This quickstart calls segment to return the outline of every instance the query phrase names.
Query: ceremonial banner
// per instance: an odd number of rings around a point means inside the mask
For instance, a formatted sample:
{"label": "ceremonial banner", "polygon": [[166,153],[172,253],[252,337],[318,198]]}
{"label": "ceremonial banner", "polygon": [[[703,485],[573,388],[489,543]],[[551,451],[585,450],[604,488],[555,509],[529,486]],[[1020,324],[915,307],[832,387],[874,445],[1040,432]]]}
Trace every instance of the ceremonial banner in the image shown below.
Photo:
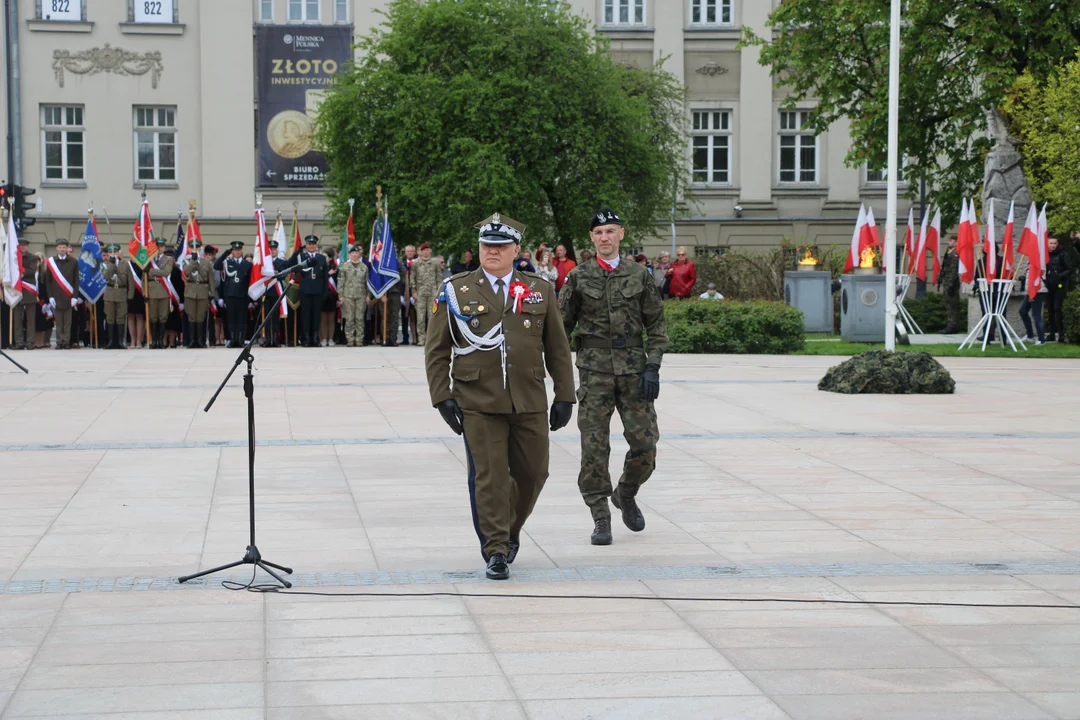
{"label": "ceremonial banner", "polygon": [[369,265],[368,280],[369,288],[374,298],[380,299],[394,286],[400,282],[400,269],[392,237],[388,215],[380,212],[376,221],[369,250]]}
{"label": "ceremonial banner", "polygon": [[94,219],[90,217],[87,223],[78,259],[79,277],[79,292],[91,303],[96,303],[105,291],[107,283],[103,275],[103,256]]}
{"label": "ceremonial banner", "polygon": [[263,187],[322,187],[328,167],[325,158],[313,150],[314,118],[327,89],[352,58],[353,25],[271,25],[257,24],[255,28],[258,132],[258,186]]}

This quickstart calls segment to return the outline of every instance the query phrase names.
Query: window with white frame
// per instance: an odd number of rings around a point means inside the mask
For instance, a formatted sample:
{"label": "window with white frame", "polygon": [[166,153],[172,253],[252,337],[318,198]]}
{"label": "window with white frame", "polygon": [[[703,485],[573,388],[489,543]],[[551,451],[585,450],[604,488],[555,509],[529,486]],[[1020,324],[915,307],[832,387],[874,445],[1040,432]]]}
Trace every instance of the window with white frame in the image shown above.
{"label": "window with white frame", "polygon": [[732,0],[691,0],[691,25],[732,25]]}
{"label": "window with white frame", "polygon": [[604,0],[604,8],[603,25],[645,25],[645,0]]}
{"label": "window with white frame", "polygon": [[818,150],[817,137],[808,125],[810,112],[805,110],[780,111],[779,181],[783,183],[818,183]]}
{"label": "window with white frame", "polygon": [[729,184],[731,180],[731,153],[732,141],[731,112],[723,110],[692,111],[692,179],[695,184]]}
{"label": "window with white frame", "polygon": [[47,106],[42,106],[43,179],[47,181],[85,181],[85,131],[82,106]]}
{"label": "window with white frame", "polygon": [[176,132],[175,117],[176,111],[174,107],[136,107],[134,132],[136,163],[136,182],[158,182],[175,183],[177,178],[176,157]]}
{"label": "window with white frame", "polygon": [[[888,182],[888,172],[884,169],[873,169],[866,165],[866,184],[884,184]],[[897,179],[898,183],[904,183],[903,162],[902,157],[899,162],[900,168]]]}
{"label": "window with white frame", "polygon": [[274,5],[273,0],[259,0],[258,5],[258,22],[263,23],[272,23],[274,19],[273,5]]}
{"label": "window with white frame", "polygon": [[128,22],[139,23],[162,24],[174,24],[179,22],[178,11],[178,0],[128,0],[129,10]]}
{"label": "window with white frame", "polygon": [[49,21],[68,22],[85,21],[85,0],[37,0],[36,19]]}
{"label": "window with white frame", "polygon": [[345,24],[349,22],[348,11],[348,0],[333,0],[334,4],[334,23],[339,24]]}
{"label": "window with white frame", "polygon": [[290,23],[301,22],[307,22],[316,23],[320,21],[320,0],[288,0],[288,20]]}

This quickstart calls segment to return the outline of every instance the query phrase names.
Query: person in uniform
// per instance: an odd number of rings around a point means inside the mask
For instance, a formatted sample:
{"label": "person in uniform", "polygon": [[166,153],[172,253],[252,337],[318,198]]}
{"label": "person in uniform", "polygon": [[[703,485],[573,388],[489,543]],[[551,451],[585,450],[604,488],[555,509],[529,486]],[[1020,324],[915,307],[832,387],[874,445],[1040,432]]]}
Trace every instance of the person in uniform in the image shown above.
{"label": "person in uniform", "polygon": [[946,250],[943,255],[937,282],[938,289],[942,292],[947,316],[947,323],[943,333],[950,334],[959,332],[963,326],[961,322],[961,310],[960,293],[961,287],[958,255],[956,249],[956,237],[948,237]]}
{"label": "person in uniform", "polygon": [[[416,337],[417,311],[412,302],[414,291],[411,286],[412,280],[412,267],[418,258],[416,248],[412,245],[406,245],[399,257],[399,268],[402,274],[403,293],[398,289],[401,285],[395,285],[391,292],[396,291],[397,307],[401,313],[402,344],[410,345],[410,328],[412,331],[411,336],[415,342]],[[389,302],[393,302],[394,298],[388,292]],[[396,321],[393,334],[396,341]]]}
{"label": "person in uniform", "polygon": [[301,344],[307,347],[319,347],[320,314],[326,297],[329,291],[329,270],[325,256],[318,249],[319,237],[312,235],[305,237],[305,249],[294,255],[289,268],[306,262],[308,266],[300,271],[300,328]]}
{"label": "person in uniform", "polygon": [[[594,525],[591,541],[595,546],[612,544],[608,496],[631,531],[642,531],[646,524],[635,498],[654,470],[658,432],[654,401],[659,395],[659,370],[667,342],[663,303],[653,279],[639,263],[620,261],[619,245],[624,236],[623,222],[615,212],[605,208],[594,215],[589,232],[596,251],[596,262],[584,263],[570,271],[558,297],[567,336],[576,331],[577,366],[579,371],[578,424],[581,434],[581,468],[578,481],[579,489],[592,514]],[[629,449],[624,461],[623,472],[614,494],[608,469],[610,449],[610,419],[614,410],[618,410]],[[643,347],[643,333],[649,340]]]}
{"label": "person in uniform", "polygon": [[362,345],[365,333],[365,316],[369,294],[368,281],[368,267],[362,260],[362,249],[358,246],[350,246],[348,254],[348,260],[342,263],[339,269],[338,279],[347,343],[351,347]]}
{"label": "person in uniform", "polygon": [[[261,299],[263,315],[267,319],[265,327],[265,340],[262,344],[266,347],[278,347],[280,343],[280,336],[282,324],[280,315],[281,309],[280,305],[275,308],[280,293],[284,288],[279,281],[273,281],[268,283]],[[287,261],[283,258],[278,256],[279,250],[279,243],[271,238],[267,243],[273,258],[272,264],[276,275],[287,267]],[[282,303],[288,302],[284,299]]]}
{"label": "person in uniform", "polygon": [[248,305],[250,300],[248,290],[253,264],[243,257],[244,242],[240,241],[232,241],[230,255],[223,255],[214,263],[213,268],[223,274],[220,298],[224,298],[227,317],[228,340],[226,347],[238,348],[244,344]]}
{"label": "person in uniform", "polygon": [[[464,435],[469,471],[468,482],[474,527],[480,542],[488,579],[505,579],[520,547],[520,533],[548,476],[549,432],[563,428],[571,419],[574,396],[572,357],[552,287],[537,275],[514,270],[513,263],[520,245],[522,231],[495,215],[482,225],[479,236],[482,268],[450,277],[434,304],[425,347],[427,379],[432,403],[455,433]],[[553,378],[555,396],[548,415],[545,373]]]}
{"label": "person in uniform", "polygon": [[191,242],[191,252],[183,267],[183,271],[186,278],[184,291],[185,313],[188,319],[189,337],[188,348],[206,348],[206,322],[210,304],[216,299],[216,290],[214,282],[214,265],[209,257],[200,253],[198,239]]}
{"label": "person in uniform", "polygon": [[441,267],[438,259],[432,257],[431,246],[426,242],[421,244],[419,249],[420,257],[413,261],[410,273],[410,285],[416,313],[416,336],[420,345],[425,345],[427,328],[430,319],[432,304],[439,291],[442,282],[441,277]]}
{"label": "person in uniform", "polygon": [[20,301],[14,308],[14,348],[19,349],[34,349],[35,341],[38,299],[38,274],[39,264],[37,256],[28,251],[28,240],[20,237],[18,241],[20,248],[22,263],[22,293]]}
{"label": "person in uniform", "polygon": [[134,298],[134,283],[132,279],[130,264],[122,258],[120,245],[110,243],[106,248],[107,255],[103,270],[103,276],[106,282],[106,287],[104,295],[108,342],[107,349],[123,349],[129,302]]}
{"label": "person in uniform", "polygon": [[175,262],[171,253],[166,253],[167,247],[163,242],[158,244],[158,254],[147,267],[148,282],[150,286],[146,289],[149,302],[149,316],[151,336],[150,341],[150,349],[164,349],[166,325],[169,316],[172,300],[165,282],[170,281]]}
{"label": "person in uniform", "polygon": [[79,272],[77,260],[71,253],[71,246],[65,238],[58,238],[56,242],[57,255],[46,260],[46,277],[47,295],[55,320],[57,342],[56,349],[70,349],[72,333],[72,310],[82,302],[79,292]]}

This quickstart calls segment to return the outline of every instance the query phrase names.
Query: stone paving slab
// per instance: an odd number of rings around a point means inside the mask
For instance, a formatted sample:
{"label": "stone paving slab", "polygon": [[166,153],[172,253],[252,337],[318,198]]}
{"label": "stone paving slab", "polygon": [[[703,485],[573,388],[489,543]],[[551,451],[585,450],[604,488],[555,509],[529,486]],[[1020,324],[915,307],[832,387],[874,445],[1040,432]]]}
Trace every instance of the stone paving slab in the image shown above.
{"label": "stone paving slab", "polygon": [[[259,547],[267,558],[295,566],[297,589],[320,596],[227,592],[221,579],[251,580],[244,568],[180,587],[175,576],[240,558],[247,542],[246,414],[238,377],[209,413],[201,410],[234,358],[224,351],[16,353],[33,374],[0,373],[0,716],[145,720],[343,718],[936,718],[1080,718],[1080,455],[1079,362],[1065,360],[944,358],[959,383],[955,397],[845,397],[816,392],[814,383],[835,360],[820,357],[670,356],[661,374],[659,469],[640,495],[649,528],[636,535],[615,524],[616,543],[607,549],[587,545],[590,521],[577,493],[578,437],[573,426],[553,436],[550,480],[528,525],[511,583],[483,581],[464,488],[464,451],[428,404],[418,348],[260,352],[257,361]],[[626,449],[614,422],[613,473]],[[992,608],[889,603],[983,603]]]}

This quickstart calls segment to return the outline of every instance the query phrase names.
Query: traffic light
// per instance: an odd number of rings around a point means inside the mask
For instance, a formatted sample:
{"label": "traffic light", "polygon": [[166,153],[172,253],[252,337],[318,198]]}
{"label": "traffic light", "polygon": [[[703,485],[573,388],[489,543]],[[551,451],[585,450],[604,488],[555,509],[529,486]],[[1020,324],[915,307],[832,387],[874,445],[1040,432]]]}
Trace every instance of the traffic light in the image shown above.
{"label": "traffic light", "polygon": [[36,204],[31,202],[27,202],[26,198],[36,193],[36,189],[15,185],[11,185],[8,191],[14,199],[12,212],[17,228],[20,232],[36,223],[36,218],[31,217],[27,217],[27,212],[35,208]]}

